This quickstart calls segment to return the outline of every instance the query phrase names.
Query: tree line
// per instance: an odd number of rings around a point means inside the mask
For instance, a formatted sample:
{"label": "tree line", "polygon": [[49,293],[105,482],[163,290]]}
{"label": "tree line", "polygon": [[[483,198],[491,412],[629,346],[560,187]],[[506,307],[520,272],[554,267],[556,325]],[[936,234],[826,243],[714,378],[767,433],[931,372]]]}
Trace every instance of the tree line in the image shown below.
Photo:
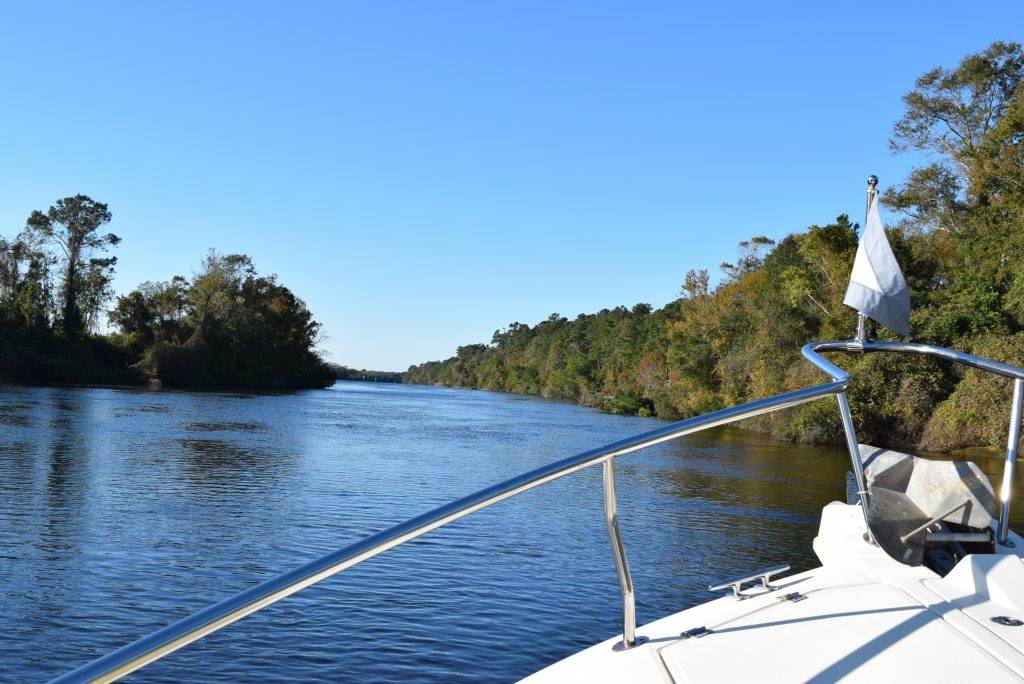
{"label": "tree line", "polygon": [[403,372],[380,371],[361,369],[357,370],[340,364],[330,364],[334,377],[340,380],[399,384],[403,382]]}
{"label": "tree line", "polygon": [[[516,322],[496,332],[489,343],[461,346],[454,357],[410,367],[405,381],[526,393],[571,400],[612,412],[679,418],[798,388],[822,379],[799,355],[800,346],[811,340],[850,338],[857,314],[842,304],[857,245],[858,225],[842,214],[829,224],[812,226],[777,241],[759,235],[741,243],[735,260],[721,265],[724,278],[712,287],[707,268],[687,272],[678,299],[658,310],[644,304],[579,315],[573,321],[556,314],[533,326]],[[1021,44],[997,42],[953,67],[937,67],[920,76],[904,99],[905,110],[889,141],[894,152],[923,151],[929,161],[883,195],[883,203],[901,219],[886,231],[913,295],[911,331],[916,339],[1024,366],[1024,66]],[[851,400],[862,440],[940,452],[975,446],[1005,446],[1009,390],[1004,381],[923,358],[886,355],[843,356],[832,359],[852,373]],[[816,402],[750,421],[747,426],[799,441],[839,442],[842,432],[833,402]],[[880,337],[897,339],[883,328]]]}
{"label": "tree line", "polygon": [[[232,387],[321,387],[332,383],[335,375],[315,350],[320,327],[302,301],[272,275],[259,275],[249,257],[242,255],[220,255],[211,250],[192,277],[176,276],[167,282],[145,282],[127,295],[117,297],[111,310],[105,308],[115,298],[111,284],[118,259],[108,253],[122,241],[114,234],[101,231],[113,218],[108,206],[83,194],[60,199],[45,212],[33,210],[24,227],[14,238],[0,240],[0,376],[22,382],[156,382],[172,385]],[[102,336],[97,332],[103,316],[116,331]]]}

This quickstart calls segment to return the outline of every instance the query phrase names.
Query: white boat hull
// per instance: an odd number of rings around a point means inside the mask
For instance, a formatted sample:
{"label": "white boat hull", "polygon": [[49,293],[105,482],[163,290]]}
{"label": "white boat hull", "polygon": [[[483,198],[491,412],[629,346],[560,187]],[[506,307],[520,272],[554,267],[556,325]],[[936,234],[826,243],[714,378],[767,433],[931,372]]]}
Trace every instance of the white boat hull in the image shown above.
{"label": "white boat hull", "polygon": [[[998,616],[1024,620],[1024,563],[1016,551],[1024,548],[1024,540],[1011,533],[1015,547],[997,546],[997,554],[967,556],[944,578],[923,566],[906,566],[894,560],[878,547],[864,541],[865,524],[860,506],[835,503],[825,506],[814,548],[823,566],[807,572],[774,580],[770,591],[759,587],[745,590],[741,601],[730,595],[675,614],[637,629],[649,641],[626,651],[613,651],[621,635],[574,655],[523,680],[531,684],[579,682],[681,683],[700,682],[909,682],[1024,682],[1024,626],[1009,626],[992,621]],[[684,632],[704,627],[711,632],[701,637],[683,637]]]}

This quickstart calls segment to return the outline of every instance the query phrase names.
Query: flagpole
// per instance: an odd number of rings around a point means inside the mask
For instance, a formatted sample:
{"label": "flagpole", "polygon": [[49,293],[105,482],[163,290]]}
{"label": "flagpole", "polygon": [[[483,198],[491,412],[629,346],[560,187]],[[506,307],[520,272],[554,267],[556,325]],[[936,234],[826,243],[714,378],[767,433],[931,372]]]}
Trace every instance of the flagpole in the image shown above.
{"label": "flagpole", "polygon": [[866,222],[868,213],[870,209],[872,201],[877,193],[878,176],[870,175],[867,180],[868,185],[867,194],[867,202],[865,212],[865,222]]}
{"label": "flagpole", "polygon": [[[865,214],[865,226],[867,222],[867,216],[870,211],[872,202],[877,192],[878,177],[871,174],[868,178],[867,200]],[[855,340],[862,342],[866,341],[867,336],[866,329],[867,316],[865,313],[858,311],[857,324],[857,328]]]}

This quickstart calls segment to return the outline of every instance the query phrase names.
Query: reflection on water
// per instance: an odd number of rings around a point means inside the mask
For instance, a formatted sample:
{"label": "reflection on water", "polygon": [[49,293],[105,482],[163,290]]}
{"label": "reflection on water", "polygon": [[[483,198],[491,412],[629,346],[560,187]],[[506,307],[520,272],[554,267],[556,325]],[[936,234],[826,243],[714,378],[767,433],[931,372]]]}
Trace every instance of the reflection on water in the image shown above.
{"label": "reflection on water", "polygon": [[265,424],[253,421],[254,422],[195,422],[184,425],[182,428],[188,431],[205,432],[258,432],[263,431],[267,428]]}
{"label": "reflection on water", "polygon": [[[510,395],[423,387],[340,383],[331,390],[270,395],[164,392],[83,388],[3,388],[0,400],[0,681],[42,681],[277,573],[455,498],[552,460],[656,426],[658,421],[601,415],[579,407]],[[512,681],[620,630],[619,595],[603,522],[600,469],[590,469],[495,506],[354,568],[145,669],[135,681],[225,681],[264,679],[295,681]],[[635,580],[640,623],[708,599],[707,583],[783,562],[802,570],[816,564],[810,545],[823,504],[844,497],[844,453],[783,443],[738,430],[718,430],[621,458],[617,464],[621,521]],[[981,465],[998,483],[999,461]]]}

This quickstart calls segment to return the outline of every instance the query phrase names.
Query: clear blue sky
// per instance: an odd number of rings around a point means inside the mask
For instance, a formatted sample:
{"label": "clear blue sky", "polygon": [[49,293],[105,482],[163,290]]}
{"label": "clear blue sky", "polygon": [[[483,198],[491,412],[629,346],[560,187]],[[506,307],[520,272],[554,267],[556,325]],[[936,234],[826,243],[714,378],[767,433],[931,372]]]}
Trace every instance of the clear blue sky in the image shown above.
{"label": "clear blue sky", "polygon": [[877,173],[884,186],[899,181],[918,160],[890,155],[886,141],[916,76],[936,65],[950,66],[993,41],[1021,38],[1024,2],[907,2],[903,3],[461,2],[406,2],[2,3],[0,12],[0,235],[15,235],[31,211],[78,192],[108,204],[115,217],[109,229],[121,236],[116,290],[124,294],[141,282],[191,274],[209,248],[248,255],[304,299],[324,327],[328,359],[351,366],[390,370],[452,355],[459,344],[490,341],[492,332],[515,320],[533,324],[555,311],[569,317],[642,301],[661,306],[676,296],[686,271],[733,259],[737,242],[762,233],[776,239],[845,212],[861,222],[866,175]]}

